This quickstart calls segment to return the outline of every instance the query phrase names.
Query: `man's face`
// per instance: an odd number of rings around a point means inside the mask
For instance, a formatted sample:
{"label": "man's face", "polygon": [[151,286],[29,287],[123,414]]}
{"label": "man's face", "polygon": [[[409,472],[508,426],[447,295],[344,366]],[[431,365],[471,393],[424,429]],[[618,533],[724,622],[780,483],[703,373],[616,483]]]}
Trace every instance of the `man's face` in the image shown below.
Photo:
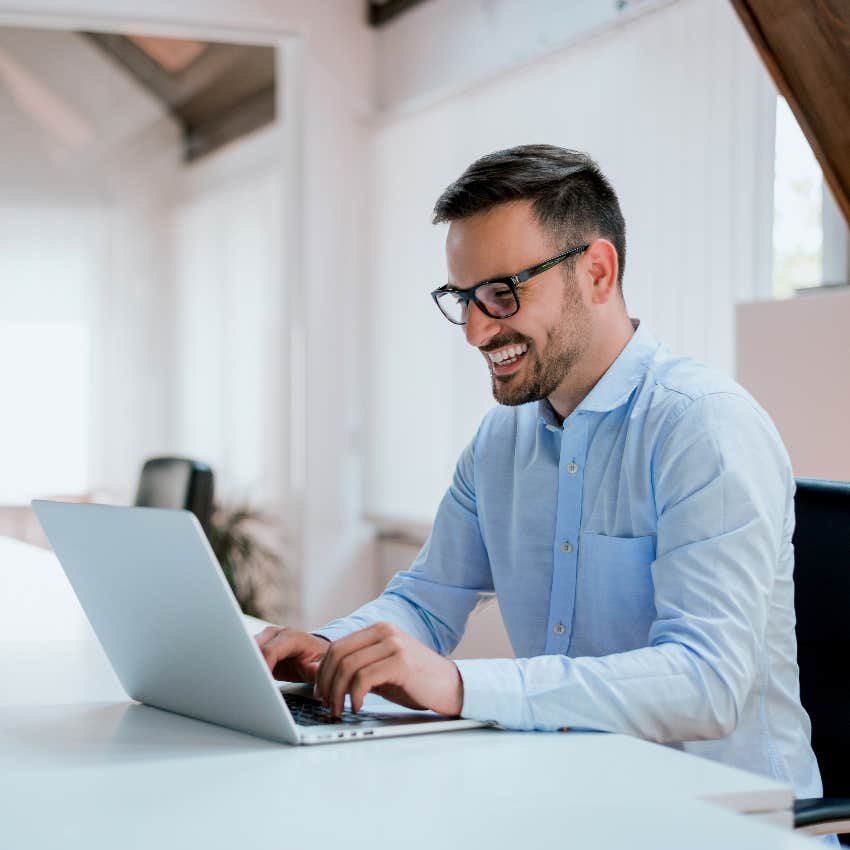
{"label": "man's face", "polygon": [[[575,261],[567,260],[565,266],[559,265],[518,286],[520,309],[514,316],[500,321],[489,317],[470,302],[465,332],[468,342],[482,352],[491,375],[493,394],[497,402],[507,405],[518,405],[548,397],[559,387],[588,348],[590,337],[589,314],[576,276],[567,271]],[[554,245],[550,236],[540,228],[528,202],[501,205],[487,213],[452,222],[447,236],[447,260],[450,285],[464,290],[483,280],[510,275],[535,265],[576,245]]]}

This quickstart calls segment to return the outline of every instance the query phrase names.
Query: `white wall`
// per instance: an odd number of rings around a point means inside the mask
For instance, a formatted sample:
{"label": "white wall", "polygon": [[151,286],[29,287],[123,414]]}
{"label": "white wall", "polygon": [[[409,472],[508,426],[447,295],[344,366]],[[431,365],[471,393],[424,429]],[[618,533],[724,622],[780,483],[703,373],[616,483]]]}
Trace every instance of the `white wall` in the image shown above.
{"label": "white wall", "polygon": [[428,521],[447,484],[456,458],[492,401],[484,365],[459,332],[439,316],[427,293],[444,280],[443,233],[429,224],[429,212],[441,190],[477,156],[501,147],[530,142],[547,142],[589,151],[616,186],[629,230],[624,292],[630,311],[676,351],[690,354],[732,373],[734,366],[734,301],[770,293],[771,206],[774,88],[729,5],[711,0],[681,0],[411,114],[387,119],[376,130],[374,152],[376,193],[370,321],[371,367],[367,508],[372,514]]}
{"label": "white wall", "polygon": [[[56,340],[64,325],[79,324],[89,339],[84,388],[68,368],[72,352],[66,346],[43,376],[28,375],[31,358],[4,358],[2,368],[21,381],[29,402],[20,415],[6,424],[0,452],[8,453],[7,476],[12,461],[29,469],[30,488],[20,491],[19,503],[50,492],[78,493],[94,487],[121,499],[132,497],[142,458],[154,454],[181,453],[211,461],[228,498],[250,497],[258,504],[279,506],[286,484],[280,466],[288,440],[280,396],[286,380],[281,262],[281,162],[277,135],[272,128],[248,137],[186,168],[180,163],[180,132],[155,99],[89,42],[74,33],[14,28],[0,30],[0,112],[3,124],[0,275],[3,321],[53,322],[50,332]],[[76,475],[60,477],[54,472],[56,451],[73,458]],[[18,434],[31,434],[32,452],[23,452]],[[76,426],[78,407],[87,428],[83,435]]]}
{"label": "white wall", "polygon": [[281,267],[281,176],[274,129],[268,128],[189,166],[178,181],[170,213],[175,309],[175,348],[174,451],[209,461],[217,476],[217,496],[225,501],[248,500],[257,506],[280,508],[286,489],[280,459],[289,438],[280,395],[287,375],[284,359],[285,316]]}
{"label": "white wall", "polygon": [[427,0],[382,26],[377,36],[377,100],[379,109],[386,114],[415,110],[447,96],[464,91],[498,73],[523,65],[615,26],[620,26],[672,0],[621,0],[617,3],[595,0],[451,0]]}
{"label": "white wall", "polygon": [[[161,106],[78,34],[27,29],[0,29],[0,187],[0,313],[9,328],[22,321],[36,322],[14,357],[3,356],[4,408],[16,414],[0,426],[0,448],[8,500],[25,504],[34,496],[106,488],[121,496],[133,492],[140,461],[167,431],[165,412],[170,396],[167,370],[170,315],[158,199],[151,189],[175,173],[178,161],[178,131]],[[85,353],[77,347],[62,327],[86,338]],[[57,322],[43,339],[37,323]],[[50,352],[42,368],[38,358],[46,350]]]}
{"label": "white wall", "polygon": [[283,273],[282,216],[282,172],[279,127],[273,124],[185,167],[172,190],[168,223],[171,245],[175,335],[174,346],[175,395],[171,407],[173,430],[169,451],[207,461],[214,469],[216,502],[229,508],[248,506],[282,520],[273,526],[254,529],[263,533],[264,544],[283,556],[285,565],[278,588],[267,602],[290,618],[298,615],[297,531],[289,521],[287,508],[292,488],[287,452],[291,436],[286,394],[289,373],[286,302]]}
{"label": "white wall", "polygon": [[[32,0],[26,5],[0,0],[0,23],[59,28],[89,28],[247,41],[288,38],[282,61],[280,160],[283,226],[280,243],[284,344],[291,369],[281,390],[285,457],[280,459],[287,521],[298,530],[302,623],[313,624],[352,607],[374,592],[369,529],[362,522],[364,492],[367,510],[429,521],[457,453],[490,402],[487,379],[475,355],[437,314],[427,293],[444,275],[441,236],[427,221],[435,197],[475,156],[501,145],[542,140],[586,148],[599,159],[620,191],[631,234],[626,290],[630,305],[663,339],[724,366],[732,364],[731,305],[738,291],[760,294],[770,271],[757,266],[761,241],[770,238],[769,217],[757,218],[769,193],[773,95],[752,49],[725,3],[683,0],[485,83],[453,73],[459,94],[404,117],[375,120],[375,34],[365,25],[362,0],[207,2],[199,0]],[[179,217],[190,230],[202,216],[189,200]],[[170,391],[151,374],[152,392]],[[375,471],[363,486],[364,469]]]}
{"label": "white wall", "polygon": [[357,290],[351,280],[363,282],[363,245],[367,231],[368,139],[374,99],[373,31],[367,25],[361,0],[324,0],[320,3],[221,0],[214,4],[199,0],[30,0],[26,5],[0,0],[0,24],[66,29],[92,29],[253,42],[288,40],[281,61],[280,96],[283,229],[281,240],[286,331],[284,340],[292,368],[280,395],[290,418],[284,461],[291,487],[286,496],[286,520],[298,531],[297,558],[302,580],[302,609],[297,618],[312,624],[367,597],[374,588],[367,565],[369,554],[368,532],[361,522],[357,434],[364,383],[362,325],[339,305],[357,308]]}

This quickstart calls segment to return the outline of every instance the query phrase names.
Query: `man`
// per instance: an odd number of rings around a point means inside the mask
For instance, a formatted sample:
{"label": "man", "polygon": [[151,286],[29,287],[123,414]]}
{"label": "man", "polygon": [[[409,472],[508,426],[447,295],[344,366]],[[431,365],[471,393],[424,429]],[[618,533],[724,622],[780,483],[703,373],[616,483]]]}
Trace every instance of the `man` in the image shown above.
{"label": "man", "polygon": [[[801,798],[821,795],[808,718],[799,701],[792,584],[793,476],[783,444],[764,410],[734,381],[688,359],[675,357],[627,314],[622,292],[626,231],[616,195],[594,162],[582,153],[546,146],[525,146],[495,153],[476,161],[436,202],[434,222],[447,222],[448,284],[432,293],[440,309],[484,356],[498,406],[487,415],[461,459],[435,519],[433,533],[411,568],[396,575],[381,597],[313,634],[270,627],[257,639],[277,678],[315,682],[316,692],[337,715],[347,693],[357,711],[370,690],[409,707],[497,722],[507,728],[549,730],[581,726],[644,737],[790,782]],[[448,660],[474,606],[496,593],[517,659]]]}

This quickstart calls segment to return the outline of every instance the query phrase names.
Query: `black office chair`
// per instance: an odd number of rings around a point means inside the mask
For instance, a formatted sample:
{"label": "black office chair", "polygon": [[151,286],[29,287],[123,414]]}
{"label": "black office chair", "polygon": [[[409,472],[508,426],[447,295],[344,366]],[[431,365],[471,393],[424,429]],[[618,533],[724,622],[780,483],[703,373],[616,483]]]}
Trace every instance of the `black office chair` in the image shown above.
{"label": "black office chair", "polygon": [[205,531],[208,531],[213,505],[213,472],[209,466],[201,462],[185,458],[161,457],[147,460],[144,464],[141,473],[135,502],[137,506],[187,509],[195,514]]}
{"label": "black office chair", "polygon": [[850,846],[850,612],[850,483],[798,478],[795,502],[796,514],[794,583],[801,700],[812,721],[812,745],[819,762],[824,788],[823,799],[802,799],[795,802],[795,828],[814,834],[842,833],[842,844]]}

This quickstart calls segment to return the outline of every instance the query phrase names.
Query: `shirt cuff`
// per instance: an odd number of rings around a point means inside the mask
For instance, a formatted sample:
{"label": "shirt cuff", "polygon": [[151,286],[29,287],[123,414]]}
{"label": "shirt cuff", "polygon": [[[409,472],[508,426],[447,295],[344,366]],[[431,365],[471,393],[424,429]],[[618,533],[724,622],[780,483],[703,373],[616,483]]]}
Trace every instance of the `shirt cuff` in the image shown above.
{"label": "shirt cuff", "polygon": [[347,629],[342,626],[336,626],[330,625],[320,629],[312,630],[308,633],[333,642],[351,633],[352,629]]}
{"label": "shirt cuff", "polygon": [[509,729],[533,729],[534,725],[524,692],[522,677],[516,661],[511,659],[467,659],[454,661],[463,681],[464,694],[461,717],[495,723]]}

